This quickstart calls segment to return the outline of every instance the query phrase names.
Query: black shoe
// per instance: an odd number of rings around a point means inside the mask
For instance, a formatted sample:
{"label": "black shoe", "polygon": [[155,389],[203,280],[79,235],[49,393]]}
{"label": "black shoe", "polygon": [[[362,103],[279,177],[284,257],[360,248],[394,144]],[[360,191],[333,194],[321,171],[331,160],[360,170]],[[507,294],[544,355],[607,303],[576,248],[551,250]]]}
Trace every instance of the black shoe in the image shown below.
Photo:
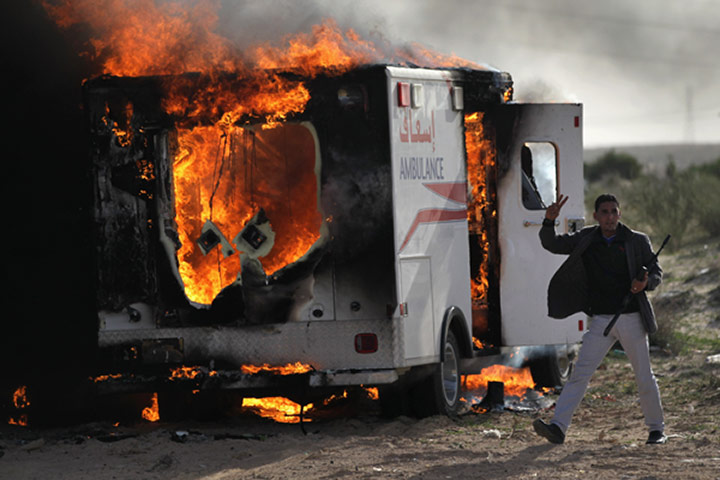
{"label": "black shoe", "polygon": [[540,419],[536,419],[533,423],[533,427],[536,433],[541,436],[545,438],[552,443],[557,444],[564,444],[565,435],[562,431],[557,425],[553,424],[547,424]]}
{"label": "black shoe", "polygon": [[662,444],[666,443],[667,439],[667,437],[665,436],[663,431],[656,430],[650,432],[646,444]]}

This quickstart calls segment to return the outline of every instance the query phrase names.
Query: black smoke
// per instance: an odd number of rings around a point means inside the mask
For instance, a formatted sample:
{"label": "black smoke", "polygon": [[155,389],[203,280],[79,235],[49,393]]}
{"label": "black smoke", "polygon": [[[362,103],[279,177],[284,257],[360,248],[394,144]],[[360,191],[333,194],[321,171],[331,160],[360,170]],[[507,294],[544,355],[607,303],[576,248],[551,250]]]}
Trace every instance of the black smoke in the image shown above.
{"label": "black smoke", "polygon": [[0,28],[3,53],[3,167],[2,202],[5,215],[3,233],[3,313],[0,322],[0,410],[8,405],[8,392],[20,385],[28,385],[29,400],[38,407],[55,393],[62,392],[56,384],[71,377],[83,377],[93,365],[96,321],[91,277],[92,247],[89,204],[91,192],[88,180],[88,159],[81,105],[81,83],[91,72],[91,65],[82,59],[49,19],[40,5],[30,1],[2,2],[4,26]]}

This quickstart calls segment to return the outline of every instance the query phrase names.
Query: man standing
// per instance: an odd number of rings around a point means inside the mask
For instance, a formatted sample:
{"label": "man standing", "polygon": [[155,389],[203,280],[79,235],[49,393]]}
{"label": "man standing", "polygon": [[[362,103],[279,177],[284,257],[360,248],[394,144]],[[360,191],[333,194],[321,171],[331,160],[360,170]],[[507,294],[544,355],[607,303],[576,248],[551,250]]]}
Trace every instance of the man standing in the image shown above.
{"label": "man standing", "polygon": [[[553,418],[549,424],[537,418],[533,424],[536,433],[553,443],[562,444],[574,412],[583,398],[590,378],[615,342],[620,342],[632,366],[636,378],[642,411],[649,431],[648,444],[665,443],[663,411],[659,391],[650,363],[648,336],[658,330],[652,307],[645,292],[656,288],[661,283],[662,271],[657,262],[653,262],[652,246],[647,235],[632,230],[620,222],[620,204],[613,194],[603,194],[597,198],[593,215],[598,224],[571,234],[556,235],[555,221],[568,198],[562,195],[547,208],[544,222],[539,234],[543,247],[554,254],[569,254],[568,258],[554,275],[548,288],[548,301],[549,315],[554,318],[563,318],[581,310],[591,316],[589,329],[584,335],[574,370],[557,401]],[[623,307],[623,300],[629,292],[633,295],[607,337],[603,333],[612,318]],[[644,265],[649,269],[642,280],[637,280],[636,275]]]}

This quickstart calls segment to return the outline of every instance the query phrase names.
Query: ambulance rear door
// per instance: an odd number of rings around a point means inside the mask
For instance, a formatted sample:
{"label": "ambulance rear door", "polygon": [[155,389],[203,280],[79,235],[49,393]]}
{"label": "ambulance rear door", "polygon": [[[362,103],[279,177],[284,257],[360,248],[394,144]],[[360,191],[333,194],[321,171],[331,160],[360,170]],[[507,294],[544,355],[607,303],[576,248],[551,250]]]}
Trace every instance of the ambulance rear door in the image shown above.
{"label": "ambulance rear door", "polygon": [[502,343],[506,346],[569,344],[579,341],[587,326],[584,314],[576,314],[566,319],[559,320],[548,317],[547,288],[551,277],[567,256],[553,254],[543,249],[538,236],[545,214],[546,207],[556,200],[559,194],[567,195],[569,199],[556,223],[556,232],[563,233],[578,230],[584,225],[582,119],[582,104],[508,104],[500,106],[498,115],[503,125],[512,129],[511,134],[498,142],[498,237],[501,258],[500,273],[500,297],[502,324]]}

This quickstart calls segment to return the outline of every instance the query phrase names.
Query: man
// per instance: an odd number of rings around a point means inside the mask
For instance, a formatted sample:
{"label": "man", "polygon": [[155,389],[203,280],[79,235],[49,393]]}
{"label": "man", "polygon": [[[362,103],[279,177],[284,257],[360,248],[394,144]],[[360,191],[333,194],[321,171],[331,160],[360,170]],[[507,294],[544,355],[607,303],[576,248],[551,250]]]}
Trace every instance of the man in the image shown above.
{"label": "man", "polygon": [[[657,330],[654,312],[645,292],[655,288],[661,283],[662,271],[657,262],[653,262],[652,246],[647,235],[632,230],[618,221],[621,217],[619,201],[613,194],[603,194],[596,199],[593,217],[599,224],[584,228],[577,233],[559,235],[555,234],[555,221],[568,198],[562,195],[547,208],[544,222],[539,234],[543,247],[553,253],[570,255],[553,277],[548,288],[548,301],[549,315],[554,318],[563,318],[581,310],[591,316],[589,330],[583,335],[583,342],[572,374],[557,401],[553,418],[549,424],[537,418],[533,424],[536,433],[553,443],[563,443],[574,412],[582,400],[590,378],[614,343],[620,342],[632,366],[636,378],[642,411],[649,431],[648,444],[660,444],[665,442],[663,412],[657,383],[650,364],[648,336]],[[615,313],[622,308],[624,296],[629,292],[633,295],[607,337],[603,333]],[[639,280],[635,277],[644,265],[650,270]]]}

